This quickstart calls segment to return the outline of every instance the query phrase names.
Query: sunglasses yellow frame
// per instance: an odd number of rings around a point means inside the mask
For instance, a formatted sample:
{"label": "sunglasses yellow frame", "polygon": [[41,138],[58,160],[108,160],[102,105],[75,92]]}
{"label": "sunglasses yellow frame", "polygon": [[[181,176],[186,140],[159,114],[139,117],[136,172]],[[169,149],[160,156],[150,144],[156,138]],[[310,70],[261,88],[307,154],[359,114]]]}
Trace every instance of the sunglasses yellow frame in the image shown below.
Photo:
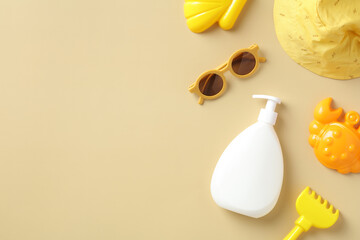
{"label": "sunglasses yellow frame", "polygon": [[[223,73],[228,70],[234,75],[239,78],[245,78],[250,76],[254,74],[258,68],[260,63],[266,62],[266,58],[258,56],[258,52],[259,48],[255,43],[248,48],[241,49],[232,54],[228,61],[215,69],[207,71],[201,74],[194,83],[190,85],[188,89],[191,93],[196,93],[199,97],[199,104],[203,104],[204,100],[208,100],[215,99],[221,96],[225,92],[227,85],[225,78]],[[241,54],[245,52],[250,53],[254,56],[255,60],[255,65],[252,70],[248,73],[244,75],[240,75],[236,73],[233,69],[232,64],[233,60]],[[213,74],[215,74],[221,77],[223,84],[222,88],[219,92],[212,96],[204,95],[200,89],[199,83],[204,77],[209,75],[208,81]]]}

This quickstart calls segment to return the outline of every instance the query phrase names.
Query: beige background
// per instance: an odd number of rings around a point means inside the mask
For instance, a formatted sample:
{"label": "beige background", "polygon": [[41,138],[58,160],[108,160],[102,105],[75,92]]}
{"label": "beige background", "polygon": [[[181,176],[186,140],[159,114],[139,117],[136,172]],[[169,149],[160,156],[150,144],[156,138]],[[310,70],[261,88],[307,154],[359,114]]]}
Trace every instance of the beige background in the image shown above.
{"label": "beige background", "polygon": [[[299,194],[308,184],[341,210],[341,217],[333,228],[326,230],[313,229],[302,238],[308,240],[359,239],[360,205],[360,174],[341,175],[321,165],[316,159],[308,142],[308,125],[313,118],[312,113],[316,103],[328,96],[334,97],[336,105],[348,110],[360,111],[360,80],[340,81],[323,78],[304,69],[292,61],[281,48],[276,38],[272,16],[273,1],[261,0],[249,0],[232,31],[224,31],[216,26],[201,35],[188,31],[183,14],[183,1],[157,0],[153,1],[81,0],[50,1],[46,0],[21,0],[17,1],[0,1],[0,114],[0,240],[117,239],[282,239],[292,227],[297,216],[294,203]],[[264,101],[250,98],[253,93],[273,95],[282,98],[276,130],[283,147],[285,169],[284,184],[278,204],[270,214],[260,219],[253,219],[221,209],[212,201],[209,189],[212,172],[223,150],[236,135],[255,121]],[[241,80],[227,74],[228,90],[221,98],[198,106],[196,97],[186,90],[199,74],[226,61],[235,50],[247,47],[256,42],[261,48],[260,54],[268,59],[253,77]]]}

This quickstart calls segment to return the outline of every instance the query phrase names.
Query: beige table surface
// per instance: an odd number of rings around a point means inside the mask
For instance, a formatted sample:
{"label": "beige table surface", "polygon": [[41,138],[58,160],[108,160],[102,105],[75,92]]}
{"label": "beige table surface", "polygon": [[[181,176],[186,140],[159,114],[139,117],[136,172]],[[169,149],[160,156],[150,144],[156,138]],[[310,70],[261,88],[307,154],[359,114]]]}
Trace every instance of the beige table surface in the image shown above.
{"label": "beige table surface", "polygon": [[[317,102],[328,96],[335,98],[335,105],[348,110],[360,111],[360,80],[340,81],[320,77],[304,69],[291,60],[281,48],[275,34],[272,15],[273,1],[263,0],[249,0],[232,31],[224,31],[215,26],[202,35],[188,31],[183,14],[183,1],[64,0],[60,1],[36,0],[0,1],[0,115],[0,191],[0,240],[125,239],[256,239],[282,239],[292,227],[296,218],[295,199],[308,184],[341,210],[341,217],[333,228],[326,230],[311,229],[302,239],[326,240],[339,239],[356,240],[360,238],[360,174],[342,175],[321,165],[316,159],[308,142],[308,124],[313,120],[313,110]],[[212,172],[223,150],[236,135],[255,121],[264,101],[250,98],[254,93],[274,95],[282,99],[276,129],[283,148],[285,171],[283,188],[275,209],[268,215],[260,219],[253,219],[221,209],[212,200],[209,189]],[[247,47],[256,42],[261,48],[260,54],[268,59],[253,77],[241,80],[227,74],[228,90],[221,98],[198,106],[196,97],[188,92],[187,88],[201,72],[219,65],[238,49]]]}

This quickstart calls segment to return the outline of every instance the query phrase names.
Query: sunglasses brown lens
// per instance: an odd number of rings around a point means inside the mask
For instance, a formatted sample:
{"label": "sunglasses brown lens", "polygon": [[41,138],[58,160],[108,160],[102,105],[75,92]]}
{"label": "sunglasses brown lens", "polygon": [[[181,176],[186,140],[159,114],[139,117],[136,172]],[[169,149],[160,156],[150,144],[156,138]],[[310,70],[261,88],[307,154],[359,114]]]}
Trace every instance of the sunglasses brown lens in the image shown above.
{"label": "sunglasses brown lens", "polygon": [[238,56],[233,59],[232,64],[232,68],[235,73],[239,75],[246,75],[250,73],[255,67],[256,63],[256,59],[255,59],[254,55],[248,52],[243,52]]}
{"label": "sunglasses brown lens", "polygon": [[217,94],[222,90],[223,86],[223,81],[222,77],[216,74],[212,73],[212,74],[205,75],[200,81],[199,84],[199,88],[201,93],[207,96],[213,96]]}

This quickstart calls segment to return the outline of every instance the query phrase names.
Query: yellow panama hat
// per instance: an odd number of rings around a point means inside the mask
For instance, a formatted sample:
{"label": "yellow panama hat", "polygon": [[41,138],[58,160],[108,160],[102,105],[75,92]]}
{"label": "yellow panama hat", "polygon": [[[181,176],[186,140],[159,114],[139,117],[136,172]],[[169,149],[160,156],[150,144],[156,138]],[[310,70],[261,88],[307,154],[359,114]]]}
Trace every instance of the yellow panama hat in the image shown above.
{"label": "yellow panama hat", "polygon": [[274,20],[276,32],[279,42],[290,57],[300,65],[317,74],[323,76],[336,79],[351,79],[360,77],[360,0],[275,0],[274,7]]}

